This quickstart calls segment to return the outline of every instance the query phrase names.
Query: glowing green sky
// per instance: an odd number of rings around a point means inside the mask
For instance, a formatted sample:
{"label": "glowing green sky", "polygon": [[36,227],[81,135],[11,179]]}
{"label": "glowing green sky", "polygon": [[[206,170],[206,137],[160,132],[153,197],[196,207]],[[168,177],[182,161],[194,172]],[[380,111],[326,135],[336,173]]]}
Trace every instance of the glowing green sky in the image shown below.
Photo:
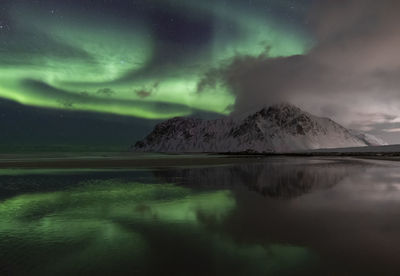
{"label": "glowing green sky", "polygon": [[273,13],[233,1],[228,4],[224,1],[171,1],[150,1],[140,6],[131,5],[129,9],[120,6],[110,11],[107,6],[88,9],[84,8],[83,2],[73,5],[58,5],[45,2],[39,5],[26,1],[10,2],[2,16],[8,20],[0,30],[0,97],[27,105],[50,108],[101,112],[152,119],[160,119],[188,115],[196,111],[203,111],[227,114],[235,99],[227,87],[221,85],[199,92],[197,86],[205,73],[238,55],[259,55],[268,48],[271,56],[287,56],[304,53],[310,47],[310,39],[290,23],[277,20]]}

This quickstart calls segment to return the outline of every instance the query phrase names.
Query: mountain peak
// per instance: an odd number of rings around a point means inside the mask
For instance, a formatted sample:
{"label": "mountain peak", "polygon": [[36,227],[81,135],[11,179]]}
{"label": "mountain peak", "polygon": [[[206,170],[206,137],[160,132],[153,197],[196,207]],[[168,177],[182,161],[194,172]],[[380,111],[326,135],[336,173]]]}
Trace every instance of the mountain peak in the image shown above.
{"label": "mountain peak", "polygon": [[307,116],[309,114],[296,106],[292,104],[284,102],[281,103],[276,104],[269,106],[265,106],[260,109],[259,110],[258,108],[256,112],[249,112],[246,117],[251,117],[253,118],[259,116],[264,117],[277,118],[283,119],[294,118],[301,115]]}
{"label": "mountain peak", "polygon": [[268,107],[271,109],[288,110],[302,111],[300,108],[288,102],[282,102],[280,103],[274,104]]}
{"label": "mountain peak", "polygon": [[262,106],[262,107],[257,110],[259,111],[266,110],[264,111],[271,110],[282,111],[286,111],[293,110],[291,111],[305,112],[298,107],[290,103],[286,102],[282,102],[274,104]]}

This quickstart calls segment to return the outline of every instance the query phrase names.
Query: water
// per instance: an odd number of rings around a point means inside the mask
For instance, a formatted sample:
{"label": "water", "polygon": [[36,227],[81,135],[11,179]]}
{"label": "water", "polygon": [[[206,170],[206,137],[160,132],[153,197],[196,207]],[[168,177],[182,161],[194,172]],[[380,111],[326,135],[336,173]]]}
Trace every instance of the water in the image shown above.
{"label": "water", "polygon": [[277,158],[255,159],[251,158],[237,164],[196,167],[173,167],[166,169],[116,170],[0,170],[0,275],[398,275],[400,271],[400,175],[398,163],[383,161],[365,161],[352,159],[306,158]]}

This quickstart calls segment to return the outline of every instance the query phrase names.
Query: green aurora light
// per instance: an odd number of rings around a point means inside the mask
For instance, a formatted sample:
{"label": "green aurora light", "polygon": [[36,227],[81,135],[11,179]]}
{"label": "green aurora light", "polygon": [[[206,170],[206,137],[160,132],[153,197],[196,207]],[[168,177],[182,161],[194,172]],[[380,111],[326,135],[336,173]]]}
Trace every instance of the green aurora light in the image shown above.
{"label": "green aurora light", "polygon": [[[195,110],[228,114],[230,106],[235,103],[235,98],[230,92],[229,88],[221,84],[198,93],[198,83],[208,71],[230,61],[234,57],[240,55],[258,56],[268,49],[270,57],[288,56],[302,54],[310,48],[309,38],[294,28],[280,23],[271,16],[268,18],[253,11],[203,2],[193,1],[181,2],[174,2],[175,8],[184,13],[194,10],[215,19],[212,43],[193,53],[183,63],[154,65],[154,60],[163,50],[158,49],[160,43],[146,20],[138,19],[134,28],[129,28],[114,18],[105,16],[99,20],[99,16],[76,13],[65,14],[62,20],[28,6],[14,5],[9,12],[14,21],[16,30],[10,34],[0,34],[0,39],[9,42],[0,47],[0,97],[28,105],[49,108],[109,113],[151,119],[161,119],[189,115]],[[234,35],[230,30],[234,25]]]}

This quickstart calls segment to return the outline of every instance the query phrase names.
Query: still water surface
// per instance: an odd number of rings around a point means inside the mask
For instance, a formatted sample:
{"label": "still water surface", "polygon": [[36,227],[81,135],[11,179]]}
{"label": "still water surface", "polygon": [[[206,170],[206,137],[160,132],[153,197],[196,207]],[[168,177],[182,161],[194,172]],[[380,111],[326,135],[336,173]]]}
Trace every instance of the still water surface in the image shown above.
{"label": "still water surface", "polygon": [[353,159],[302,158],[274,158],[256,159],[248,158],[244,163],[206,167],[172,167],[167,169],[115,170],[0,170],[0,275],[400,275],[400,163],[381,161],[365,161]]}

